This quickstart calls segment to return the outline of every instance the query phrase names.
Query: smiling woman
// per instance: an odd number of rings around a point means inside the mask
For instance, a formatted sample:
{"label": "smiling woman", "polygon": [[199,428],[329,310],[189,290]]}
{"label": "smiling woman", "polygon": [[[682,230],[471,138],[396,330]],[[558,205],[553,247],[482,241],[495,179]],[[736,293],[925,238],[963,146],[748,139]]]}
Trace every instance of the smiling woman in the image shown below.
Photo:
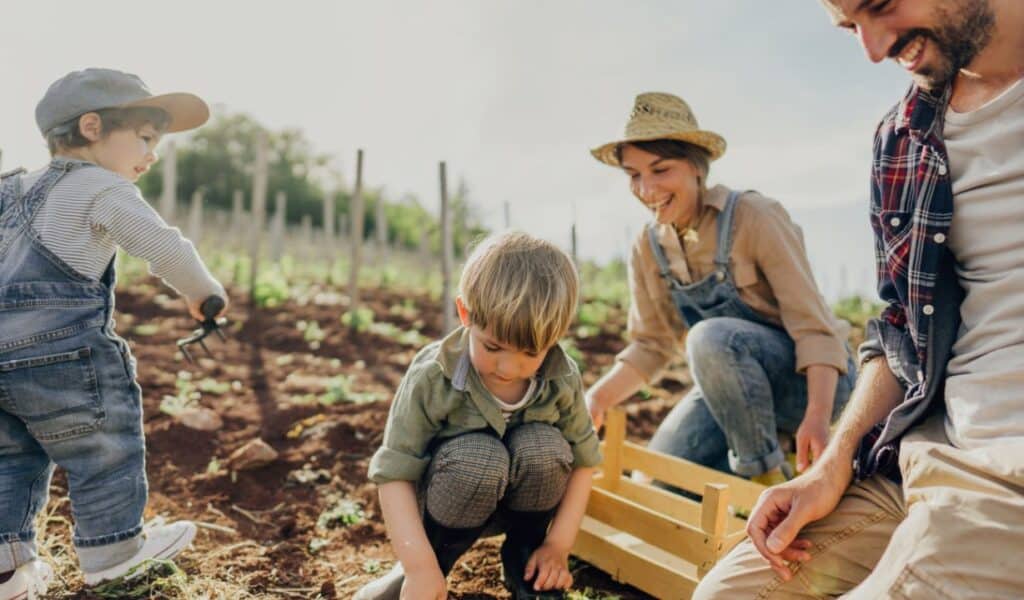
{"label": "smiling woman", "polygon": [[630,341],[613,368],[586,394],[591,415],[599,427],[606,409],[620,403],[657,376],[679,349],[686,347],[695,385],[663,422],[650,442],[650,448],[705,465],[771,483],[783,480],[786,462],[775,432],[779,429],[796,434],[798,467],[803,470],[825,448],[830,420],[838,415],[852,388],[855,370],[845,342],[845,332],[825,304],[813,280],[800,231],[780,204],[753,191],[739,192],[720,185],[707,187],[709,164],[725,152],[725,140],[716,133],[700,129],[688,105],[681,98],[660,92],[638,95],[623,138],[592,150],[597,160],[622,169],[629,178],[631,192],[655,217],[633,244],[630,267],[631,305],[628,324]]}

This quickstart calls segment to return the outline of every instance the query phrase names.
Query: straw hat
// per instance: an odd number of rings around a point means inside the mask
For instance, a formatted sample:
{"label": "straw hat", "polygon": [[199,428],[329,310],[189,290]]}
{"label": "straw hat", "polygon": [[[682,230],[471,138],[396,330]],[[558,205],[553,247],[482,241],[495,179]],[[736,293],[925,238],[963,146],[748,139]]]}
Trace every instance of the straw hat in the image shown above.
{"label": "straw hat", "polygon": [[591,151],[592,155],[600,161],[613,166],[620,166],[615,154],[616,147],[622,143],[668,139],[683,141],[703,148],[709,152],[711,161],[723,156],[727,144],[721,136],[713,132],[700,129],[696,119],[687,103],[677,96],[665,93],[647,92],[638,95],[625,130],[625,138],[599,146]]}

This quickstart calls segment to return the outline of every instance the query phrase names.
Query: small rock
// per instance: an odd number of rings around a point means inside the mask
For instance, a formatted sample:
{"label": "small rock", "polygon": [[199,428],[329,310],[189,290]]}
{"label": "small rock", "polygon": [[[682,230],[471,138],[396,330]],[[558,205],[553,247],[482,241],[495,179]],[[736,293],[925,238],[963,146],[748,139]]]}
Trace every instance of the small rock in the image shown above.
{"label": "small rock", "polygon": [[278,458],[278,452],[261,439],[257,438],[247,443],[229,456],[228,462],[232,469],[240,471],[254,469],[264,466],[273,462]]}
{"label": "small rock", "polygon": [[215,431],[220,430],[223,426],[223,420],[217,413],[210,409],[202,407],[195,407],[184,410],[177,417],[178,421],[188,428],[201,431]]}

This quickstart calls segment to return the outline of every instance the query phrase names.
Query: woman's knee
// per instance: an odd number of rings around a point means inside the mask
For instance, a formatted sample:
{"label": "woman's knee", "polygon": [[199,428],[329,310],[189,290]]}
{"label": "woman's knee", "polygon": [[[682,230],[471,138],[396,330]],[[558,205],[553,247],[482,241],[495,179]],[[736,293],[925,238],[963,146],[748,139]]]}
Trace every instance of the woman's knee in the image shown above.
{"label": "woman's knee", "polygon": [[695,371],[706,370],[714,368],[729,368],[736,350],[734,341],[738,328],[738,319],[722,317],[703,320],[688,330],[686,341],[687,355],[690,368]]}
{"label": "woman's knee", "polygon": [[439,524],[449,527],[475,527],[484,523],[495,511],[498,503],[504,495],[509,483],[509,454],[502,442],[493,435],[485,433],[467,433],[443,442],[436,450],[426,473],[428,483],[425,492],[426,508]]}

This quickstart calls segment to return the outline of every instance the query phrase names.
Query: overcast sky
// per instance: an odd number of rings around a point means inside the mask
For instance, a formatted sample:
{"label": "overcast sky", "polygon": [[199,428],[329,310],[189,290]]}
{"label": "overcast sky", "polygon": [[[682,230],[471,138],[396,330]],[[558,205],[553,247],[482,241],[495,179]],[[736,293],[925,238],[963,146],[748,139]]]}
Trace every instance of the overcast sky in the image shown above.
{"label": "overcast sky", "polygon": [[690,103],[702,126],[724,135],[730,147],[712,167],[711,182],[758,191],[783,201],[804,229],[811,260],[828,295],[871,288],[873,277],[867,213],[867,186],[872,132],[879,118],[902,94],[909,80],[895,65],[871,65],[852,36],[834,29],[816,0],[466,0],[260,3],[192,0],[70,3],[5,1],[0,53],[5,81],[0,98],[0,141],[4,167],[42,165],[48,156],[33,119],[35,105],[50,82],[70,71],[90,66],[114,67],[140,75],[154,91],[191,91],[230,110],[248,112],[270,128],[300,127],[318,150],[334,155],[348,177],[357,147],[366,149],[365,178],[394,198],[412,193],[431,209],[438,203],[437,161],[447,160],[450,176],[463,177],[486,225],[501,227],[505,200],[511,203],[512,224],[567,246],[572,219],[578,223],[580,254],[601,260],[621,255],[649,216],[628,193],[626,177],[592,159],[587,149],[619,137],[638,91],[678,93]]}

